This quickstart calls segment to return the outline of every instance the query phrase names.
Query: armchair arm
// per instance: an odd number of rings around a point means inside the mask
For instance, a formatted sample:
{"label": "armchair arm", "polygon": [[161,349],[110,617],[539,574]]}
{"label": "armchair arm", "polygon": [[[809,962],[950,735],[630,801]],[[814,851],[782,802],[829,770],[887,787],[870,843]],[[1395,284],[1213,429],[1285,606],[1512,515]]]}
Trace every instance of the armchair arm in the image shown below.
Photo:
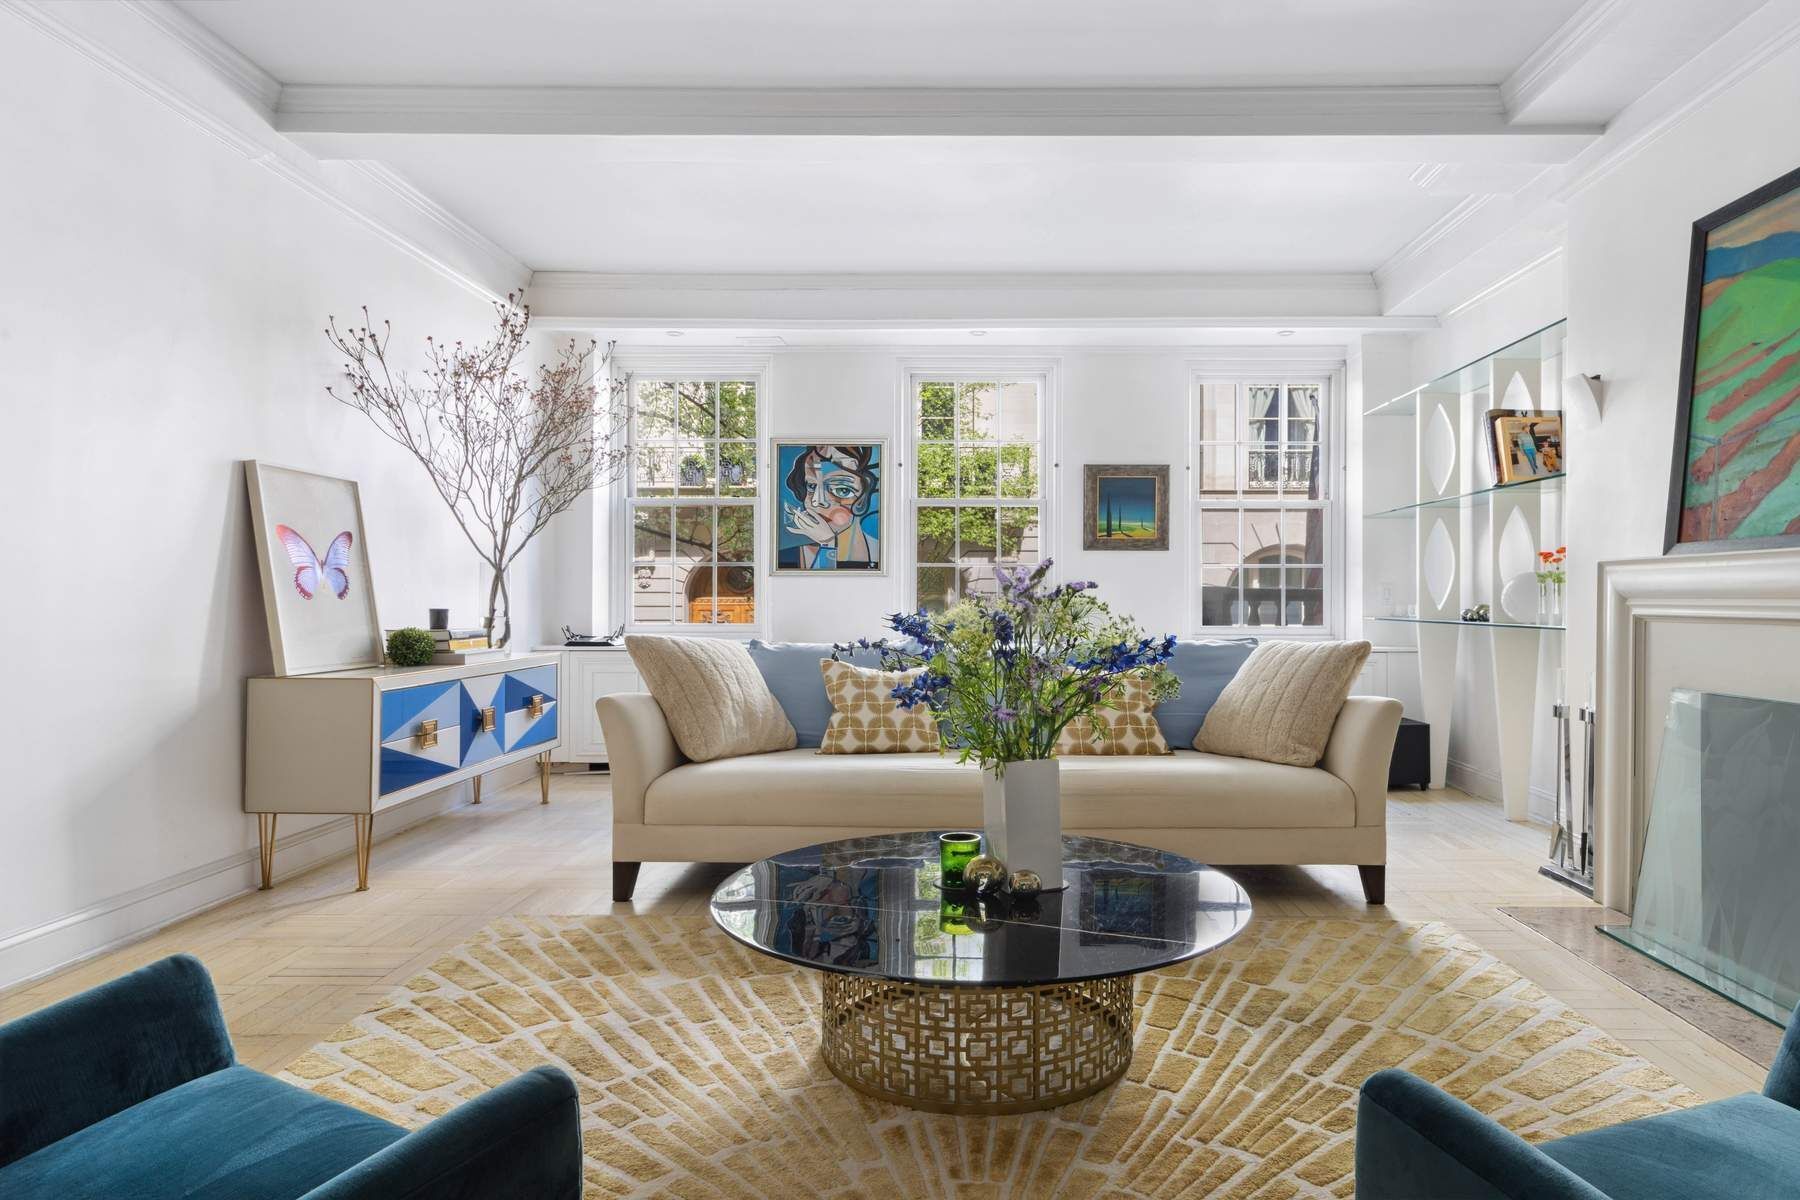
{"label": "armchair arm", "polygon": [[131,1106],[197,1078],[230,1067],[236,1059],[207,970],[193,956],[177,955],[161,960],[0,1027],[0,1168]]}
{"label": "armchair arm", "polygon": [[612,775],[613,815],[614,824],[642,824],[644,820],[644,796],[652,781],[686,761],[675,741],[659,704],[649,693],[622,693],[600,698],[596,703]]}
{"label": "armchair arm", "polygon": [[1800,1006],[1796,1006],[1763,1087],[1763,1095],[1794,1108],[1800,1108]]}
{"label": "armchair arm", "polygon": [[1378,697],[1352,696],[1342,706],[1319,766],[1348,784],[1356,797],[1356,824],[1360,826],[1384,826],[1388,776],[1403,705],[1397,700]]}
{"label": "armchair arm", "polygon": [[1403,1070],[1391,1069],[1376,1073],[1363,1083],[1359,1098],[1355,1140],[1355,1183],[1358,1200],[1609,1200],[1605,1194],[1504,1127],[1436,1087]]}
{"label": "armchair arm", "polygon": [[540,1200],[579,1200],[582,1189],[582,1157],[579,1102],[574,1082],[560,1070],[546,1066],[535,1069],[469,1101],[305,1194],[300,1200],[479,1200],[500,1196],[528,1196]]}

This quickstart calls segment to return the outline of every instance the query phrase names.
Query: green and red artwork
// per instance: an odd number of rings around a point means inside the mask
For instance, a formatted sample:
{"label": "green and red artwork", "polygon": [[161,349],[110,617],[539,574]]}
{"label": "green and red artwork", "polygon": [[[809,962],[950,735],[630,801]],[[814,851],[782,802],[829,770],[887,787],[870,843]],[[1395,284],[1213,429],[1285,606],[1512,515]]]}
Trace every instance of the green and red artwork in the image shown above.
{"label": "green and red artwork", "polygon": [[1667,548],[1800,544],[1800,171],[1796,171],[1695,223],[1680,406]]}

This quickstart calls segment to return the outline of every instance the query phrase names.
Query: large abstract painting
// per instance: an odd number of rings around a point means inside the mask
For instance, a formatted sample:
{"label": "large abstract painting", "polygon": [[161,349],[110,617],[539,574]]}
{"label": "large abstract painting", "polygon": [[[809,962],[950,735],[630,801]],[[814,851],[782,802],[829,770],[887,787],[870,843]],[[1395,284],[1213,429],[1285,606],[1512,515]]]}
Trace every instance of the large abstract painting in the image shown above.
{"label": "large abstract painting", "polygon": [[775,440],[772,450],[776,492],[774,542],[776,572],[854,572],[877,573],[884,572],[882,515],[885,442],[870,439],[851,442],[795,442]]}
{"label": "large abstract painting", "polygon": [[1695,223],[1692,242],[1680,395],[1665,550],[1800,544],[1800,173],[1798,169]]}

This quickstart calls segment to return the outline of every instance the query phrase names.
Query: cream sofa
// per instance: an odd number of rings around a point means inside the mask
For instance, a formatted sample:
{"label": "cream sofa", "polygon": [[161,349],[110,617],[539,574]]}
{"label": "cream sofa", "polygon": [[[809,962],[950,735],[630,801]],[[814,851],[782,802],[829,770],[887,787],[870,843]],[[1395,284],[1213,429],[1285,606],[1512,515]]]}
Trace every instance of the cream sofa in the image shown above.
{"label": "cream sofa", "polygon": [[[807,844],[868,834],[926,829],[979,828],[982,815],[979,768],[947,756],[919,754],[823,755],[811,748],[697,762],[683,758],[654,697],[642,693],[605,696],[595,704],[610,757],[613,797],[614,899],[629,900],[644,861],[746,862]],[[1160,757],[1080,756],[1060,760],[1064,831],[1141,843],[1214,864],[1356,864],[1368,903],[1385,902],[1385,806],[1389,764],[1402,708],[1396,699],[1351,697],[1341,711],[1319,767],[1303,768],[1182,750]]]}

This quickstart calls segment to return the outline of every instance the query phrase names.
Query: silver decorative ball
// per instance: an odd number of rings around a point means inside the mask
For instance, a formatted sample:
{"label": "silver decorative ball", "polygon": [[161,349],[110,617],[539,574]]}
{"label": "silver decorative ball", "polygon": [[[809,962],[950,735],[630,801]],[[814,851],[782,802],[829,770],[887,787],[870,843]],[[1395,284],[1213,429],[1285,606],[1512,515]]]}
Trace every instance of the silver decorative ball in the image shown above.
{"label": "silver decorative ball", "polygon": [[971,859],[964,867],[964,885],[980,895],[998,892],[1006,884],[1007,874],[1003,863],[994,856],[984,854]]}
{"label": "silver decorative ball", "polygon": [[1037,896],[1042,890],[1042,880],[1037,872],[1027,869],[1021,869],[1011,873],[1009,880],[1009,887],[1014,896],[1024,898]]}

